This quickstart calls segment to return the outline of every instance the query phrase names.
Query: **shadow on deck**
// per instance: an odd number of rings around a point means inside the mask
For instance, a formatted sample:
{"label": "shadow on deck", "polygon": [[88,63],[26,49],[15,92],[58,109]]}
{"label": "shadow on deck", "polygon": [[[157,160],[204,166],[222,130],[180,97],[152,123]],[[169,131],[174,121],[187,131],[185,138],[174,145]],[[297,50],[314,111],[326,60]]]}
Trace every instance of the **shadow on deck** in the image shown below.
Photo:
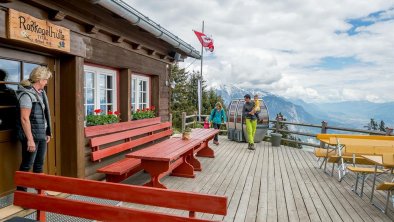
{"label": "shadow on deck", "polygon": [[[344,221],[393,221],[394,215],[392,203],[387,216],[369,202],[369,196],[371,192],[371,178],[365,185],[363,199],[356,195],[351,189],[355,181],[355,174],[349,173],[342,182],[338,182],[336,178],[325,174],[322,169],[316,168],[316,159],[312,153],[288,147],[272,147],[269,143],[263,142],[256,145],[256,151],[246,150],[247,144],[229,141],[224,137],[220,137],[220,146],[210,145],[215,151],[215,158],[199,158],[203,167],[202,172],[196,172],[196,178],[193,179],[167,176],[161,181],[170,189],[221,195],[228,196],[228,215],[224,217],[215,215],[198,215],[198,217],[227,221]],[[148,180],[148,175],[143,173],[128,179],[125,183],[141,185]],[[386,192],[376,191],[374,202],[382,207],[385,202]],[[123,205],[144,209],[144,206],[138,206],[134,204],[123,203]],[[170,209],[155,208],[156,211],[166,212]],[[174,213],[187,215],[188,212],[179,211]]]}

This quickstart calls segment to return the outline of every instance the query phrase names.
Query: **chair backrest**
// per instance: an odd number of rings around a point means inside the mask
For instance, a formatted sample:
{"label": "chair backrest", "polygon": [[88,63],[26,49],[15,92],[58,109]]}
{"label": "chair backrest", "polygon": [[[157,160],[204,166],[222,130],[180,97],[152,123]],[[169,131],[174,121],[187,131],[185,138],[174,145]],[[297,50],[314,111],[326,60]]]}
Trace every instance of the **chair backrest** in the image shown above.
{"label": "chair backrest", "polygon": [[[192,216],[195,212],[200,212],[214,214],[226,215],[227,211],[227,198],[222,196],[185,192],[155,188],[112,183],[48,175],[17,171],[15,175],[15,185],[34,188],[40,191],[44,190],[48,190],[71,194],[114,200],[147,205],[190,211]],[[128,208],[111,206],[93,203],[79,201],[24,192],[16,191],[14,195],[14,204],[19,206],[46,211],[54,212],[74,216],[98,220],[113,221],[150,221],[154,220],[175,221],[185,221],[185,217],[174,216],[146,211],[141,211]],[[192,218],[187,218],[191,221],[205,221]]]}

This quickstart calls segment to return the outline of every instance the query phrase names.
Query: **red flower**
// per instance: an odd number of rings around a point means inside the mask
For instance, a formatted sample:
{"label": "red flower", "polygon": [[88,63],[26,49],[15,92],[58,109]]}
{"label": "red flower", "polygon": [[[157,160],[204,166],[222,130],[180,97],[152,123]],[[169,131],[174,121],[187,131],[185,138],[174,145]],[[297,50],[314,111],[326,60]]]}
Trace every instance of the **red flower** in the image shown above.
{"label": "red flower", "polygon": [[108,112],[108,115],[112,115],[113,113],[110,109]]}
{"label": "red flower", "polygon": [[149,111],[151,109],[147,108],[146,107],[146,111]]}
{"label": "red flower", "polygon": [[145,108],[141,111],[145,112],[147,110]]}
{"label": "red flower", "polygon": [[139,112],[140,110],[141,109],[137,109],[136,112]]}
{"label": "red flower", "polygon": [[155,110],[155,106],[151,106],[151,110],[154,111]]}
{"label": "red flower", "polygon": [[119,111],[115,111],[114,114],[116,115],[120,115],[120,112]]}
{"label": "red flower", "polygon": [[93,111],[96,113],[97,114],[101,113],[101,109],[97,109]]}

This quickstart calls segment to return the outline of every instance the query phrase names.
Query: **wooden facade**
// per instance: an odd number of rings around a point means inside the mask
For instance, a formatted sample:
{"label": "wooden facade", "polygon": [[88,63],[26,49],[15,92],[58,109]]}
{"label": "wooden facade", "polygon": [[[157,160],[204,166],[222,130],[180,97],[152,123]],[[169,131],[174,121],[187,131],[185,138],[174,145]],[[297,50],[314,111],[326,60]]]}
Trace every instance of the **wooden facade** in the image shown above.
{"label": "wooden facade", "polygon": [[[121,121],[130,121],[131,107],[131,81],[134,75],[142,75],[149,78],[149,105],[156,107],[157,114],[164,121],[169,120],[169,88],[166,83],[170,70],[170,66],[174,61],[174,53],[178,53],[183,57],[188,57],[187,53],[160,39],[109,10],[99,5],[95,1],[83,0],[58,1],[43,0],[15,1],[0,1],[0,60],[20,62],[21,72],[25,71],[30,63],[48,66],[53,72],[53,76],[48,84],[47,92],[52,114],[53,138],[48,148],[48,157],[46,163],[46,172],[52,174],[83,178],[101,178],[95,172],[96,168],[115,160],[110,159],[94,164],[89,158],[90,150],[85,146],[87,141],[84,135],[84,120],[85,116],[84,97],[84,66],[88,65],[111,69],[116,71],[116,83],[117,105],[113,109],[121,112]],[[70,30],[70,48],[68,52],[12,39],[7,32],[9,25],[9,13],[10,9],[27,14],[33,17]],[[14,137],[14,132],[11,128],[3,130],[0,126],[0,197],[13,192],[13,174],[19,166],[20,160],[20,146]],[[0,110],[16,110],[13,106],[0,106]],[[0,80],[0,85],[8,82]]]}

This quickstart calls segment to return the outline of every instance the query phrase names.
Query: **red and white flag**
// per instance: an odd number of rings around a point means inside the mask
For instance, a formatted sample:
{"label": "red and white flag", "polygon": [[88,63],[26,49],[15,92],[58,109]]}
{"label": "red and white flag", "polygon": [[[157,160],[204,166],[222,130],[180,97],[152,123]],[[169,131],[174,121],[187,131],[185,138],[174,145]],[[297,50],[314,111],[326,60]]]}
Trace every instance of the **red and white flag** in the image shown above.
{"label": "red and white flag", "polygon": [[207,36],[206,34],[193,30],[198,39],[203,47],[211,52],[215,51],[214,50],[213,40],[212,38]]}

